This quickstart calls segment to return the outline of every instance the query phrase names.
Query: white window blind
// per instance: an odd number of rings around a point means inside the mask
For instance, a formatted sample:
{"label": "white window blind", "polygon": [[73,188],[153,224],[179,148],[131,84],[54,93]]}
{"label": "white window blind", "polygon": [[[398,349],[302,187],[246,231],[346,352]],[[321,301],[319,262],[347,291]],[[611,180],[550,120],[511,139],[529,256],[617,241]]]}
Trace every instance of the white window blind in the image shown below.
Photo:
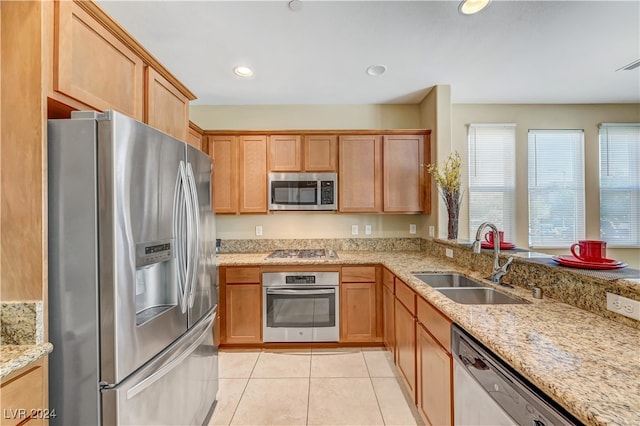
{"label": "white window blind", "polygon": [[528,136],[528,184],[529,206],[529,246],[547,248],[567,248],[573,243],[585,237],[584,143],[583,130],[530,130]]}
{"label": "white window blind", "polygon": [[600,156],[600,238],[607,242],[609,246],[640,247],[640,124],[601,124],[599,134]]}
{"label": "white window blind", "polygon": [[505,241],[513,242],[515,237],[515,124],[470,124],[468,131],[469,167],[469,227],[472,237],[480,224],[486,221],[492,222],[505,233]]}

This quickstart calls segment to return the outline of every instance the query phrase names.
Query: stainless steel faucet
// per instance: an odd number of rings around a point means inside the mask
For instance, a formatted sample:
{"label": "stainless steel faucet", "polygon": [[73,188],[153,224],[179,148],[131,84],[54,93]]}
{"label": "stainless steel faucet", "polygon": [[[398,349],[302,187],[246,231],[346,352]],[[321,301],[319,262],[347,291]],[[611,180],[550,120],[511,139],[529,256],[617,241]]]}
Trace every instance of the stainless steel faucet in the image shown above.
{"label": "stainless steel faucet", "polygon": [[474,254],[479,254],[481,251],[481,239],[482,233],[486,227],[489,227],[493,233],[494,241],[494,259],[493,270],[490,278],[492,282],[503,285],[501,281],[502,279],[507,273],[513,261],[513,257],[509,257],[507,261],[504,265],[500,266],[499,260],[500,248],[500,241],[498,228],[494,224],[487,222],[483,222],[479,227],[477,231],[475,240],[472,246]]}

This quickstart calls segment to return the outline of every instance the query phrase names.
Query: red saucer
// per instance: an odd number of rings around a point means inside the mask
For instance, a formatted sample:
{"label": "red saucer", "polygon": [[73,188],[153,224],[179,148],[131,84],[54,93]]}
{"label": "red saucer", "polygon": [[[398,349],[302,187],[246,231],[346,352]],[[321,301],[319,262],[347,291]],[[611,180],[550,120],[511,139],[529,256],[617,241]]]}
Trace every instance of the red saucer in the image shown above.
{"label": "red saucer", "polygon": [[[501,242],[500,243],[500,249],[503,250],[509,250],[515,248],[515,244],[503,241]],[[485,249],[493,249],[494,247],[493,243],[489,243],[485,241],[481,243],[481,247]]]}
{"label": "red saucer", "polygon": [[593,269],[606,270],[623,268],[629,266],[624,262],[604,258],[602,262],[594,262],[584,261],[575,257],[572,255],[561,255],[559,256],[553,256],[552,259],[557,262],[564,266],[587,269]]}

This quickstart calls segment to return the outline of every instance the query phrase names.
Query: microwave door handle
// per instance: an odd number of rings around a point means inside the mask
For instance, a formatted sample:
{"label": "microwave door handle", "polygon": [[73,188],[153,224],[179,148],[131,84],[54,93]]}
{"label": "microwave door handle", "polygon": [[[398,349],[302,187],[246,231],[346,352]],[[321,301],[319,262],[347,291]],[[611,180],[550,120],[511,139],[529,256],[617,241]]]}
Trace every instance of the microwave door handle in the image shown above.
{"label": "microwave door handle", "polygon": [[192,203],[192,216],[194,225],[192,229],[194,231],[190,236],[192,248],[190,263],[192,268],[192,273],[190,285],[190,289],[188,306],[192,309],[195,299],[195,292],[197,285],[197,277],[199,258],[200,225],[199,208],[199,204],[197,195],[196,184],[192,168],[191,163],[187,163],[187,176],[189,185],[188,185]]}
{"label": "microwave door handle", "polygon": [[267,289],[267,294],[280,295],[318,295],[329,294],[333,294],[337,291],[334,289],[295,289],[297,290],[289,289]]}

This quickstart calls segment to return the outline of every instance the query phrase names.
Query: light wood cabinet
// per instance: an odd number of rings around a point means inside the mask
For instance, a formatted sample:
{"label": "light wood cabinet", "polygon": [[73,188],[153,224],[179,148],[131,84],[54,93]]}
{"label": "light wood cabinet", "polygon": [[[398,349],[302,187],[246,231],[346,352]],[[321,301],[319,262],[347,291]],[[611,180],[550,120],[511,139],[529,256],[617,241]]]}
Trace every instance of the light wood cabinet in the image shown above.
{"label": "light wood cabinet", "polygon": [[402,281],[396,277],[394,281],[396,293],[395,304],[395,355],[396,363],[406,384],[415,402],[416,396],[416,296],[414,291]]}
{"label": "light wood cabinet", "polygon": [[428,424],[437,425],[453,425],[453,361],[450,351],[450,333],[451,321],[427,302],[419,298],[417,306],[418,321],[417,364],[417,404],[420,414]]}
{"label": "light wood cabinet", "polygon": [[336,172],[338,160],[338,137],[335,135],[305,135],[303,138],[303,153],[304,159],[303,166],[303,170],[309,172]]}
{"label": "light wood cabinet", "polygon": [[237,152],[238,146],[235,136],[208,136],[209,155],[212,156],[214,165],[213,169],[212,190],[214,211],[218,214],[234,214],[238,212],[238,156]]}
{"label": "light wood cabinet", "polygon": [[221,298],[225,301],[221,308],[222,313],[221,318],[224,333],[220,340],[226,344],[249,344],[262,343],[262,298],[260,280],[260,269],[256,267],[227,267],[220,270]]}
{"label": "light wood cabinet", "polygon": [[391,135],[383,137],[383,211],[394,213],[420,213],[424,212],[425,192],[425,152],[424,135]]}
{"label": "light wood cabinet", "polygon": [[302,144],[300,135],[270,135],[268,141],[269,163],[269,171],[276,172],[297,172],[302,170]]}
{"label": "light wood cabinet", "polygon": [[339,137],[339,212],[354,213],[360,212],[367,213],[381,212],[382,204],[382,194],[381,181],[382,177],[381,136],[375,135],[362,135],[352,136],[347,135]]}
{"label": "light wood cabinet", "polygon": [[383,289],[383,340],[386,348],[395,355],[395,305],[394,301],[395,297],[395,291],[394,276],[388,269],[384,268],[382,273]]}
{"label": "light wood cabinet", "polygon": [[198,126],[191,122],[189,122],[189,125],[186,142],[192,146],[205,152],[209,154],[212,159],[214,159],[213,151],[209,152],[208,145],[203,143],[203,131]]}
{"label": "light wood cabinet", "polygon": [[342,275],[340,287],[340,342],[369,342],[378,341],[378,306],[376,271],[376,266],[347,266],[342,268]]}
{"label": "light wood cabinet", "polygon": [[[144,62],[137,54],[75,2],[71,1],[55,1],[54,6],[54,39],[53,84],[51,96],[65,102],[65,96],[101,111],[113,109],[143,121]],[[59,99],[56,94],[62,95]]]}
{"label": "light wood cabinet", "polygon": [[[145,102],[145,122],[153,127],[162,131],[181,140],[186,141],[189,124],[188,115],[188,106],[189,100],[176,88],[166,79],[151,67],[146,67],[145,78],[146,97]],[[198,150],[202,147],[197,146]]]}
{"label": "light wood cabinet", "polygon": [[240,168],[239,179],[240,195],[238,209],[239,213],[267,213],[267,136],[255,135],[257,136],[239,136],[239,143]]}
{"label": "light wood cabinet", "polygon": [[44,382],[42,361],[40,360],[29,365],[19,370],[4,378],[0,387],[0,393],[2,397],[2,419],[1,424],[4,426],[12,426],[20,424],[36,425],[41,424],[45,424],[45,419],[56,414],[49,411],[45,408],[44,389]]}
{"label": "light wood cabinet", "polygon": [[269,171],[274,172],[337,172],[337,135],[313,135],[287,134],[285,135],[269,135]]}

